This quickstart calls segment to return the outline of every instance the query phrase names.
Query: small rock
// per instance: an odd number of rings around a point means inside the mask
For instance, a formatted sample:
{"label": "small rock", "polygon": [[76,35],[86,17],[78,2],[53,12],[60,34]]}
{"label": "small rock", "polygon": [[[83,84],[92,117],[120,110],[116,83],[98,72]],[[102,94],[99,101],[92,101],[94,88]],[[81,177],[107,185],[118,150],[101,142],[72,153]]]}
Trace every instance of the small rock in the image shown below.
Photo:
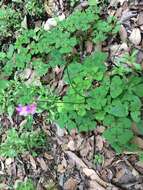
{"label": "small rock", "polygon": [[141,34],[140,29],[136,28],[135,27],[132,31],[130,37],[129,35],[129,40],[135,45],[139,45],[141,41]]}
{"label": "small rock", "polygon": [[61,21],[65,19],[65,15],[63,14],[58,17],[56,18],[49,18],[44,25],[44,30],[48,31],[49,30],[53,27],[55,27],[56,26],[58,21]]}

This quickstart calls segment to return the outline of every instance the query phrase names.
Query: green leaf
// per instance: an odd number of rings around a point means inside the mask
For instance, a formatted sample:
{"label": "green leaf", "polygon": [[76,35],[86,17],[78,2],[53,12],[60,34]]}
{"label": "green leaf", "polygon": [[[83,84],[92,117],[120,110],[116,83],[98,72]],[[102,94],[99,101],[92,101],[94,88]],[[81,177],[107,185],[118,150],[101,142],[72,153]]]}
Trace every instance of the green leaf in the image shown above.
{"label": "green leaf", "polygon": [[110,89],[110,93],[112,98],[116,98],[117,97],[123,92],[124,86],[123,80],[118,76],[114,76],[112,79]]}
{"label": "green leaf", "polygon": [[133,89],[133,91],[137,96],[142,97],[143,97],[143,84],[138,84],[140,85],[136,85]]}
{"label": "green leaf", "polygon": [[95,113],[95,119],[100,121],[104,120],[105,114],[107,114],[103,111],[102,111]]}
{"label": "green leaf", "polygon": [[5,80],[0,80],[0,91],[5,90],[9,85],[9,81]]}
{"label": "green leaf", "polygon": [[86,132],[91,131],[95,129],[97,124],[95,121],[91,121],[87,119],[88,120],[84,120],[81,124],[81,125],[78,126],[79,132]]}
{"label": "green leaf", "polygon": [[128,109],[125,105],[120,102],[117,102],[116,105],[113,105],[109,106],[107,112],[112,115],[118,117],[126,117],[128,114]]}
{"label": "green leaf", "polygon": [[88,4],[91,6],[97,5],[97,2],[99,1],[95,0],[88,0]]}
{"label": "green leaf", "polygon": [[77,112],[79,116],[84,116],[86,113],[86,109],[85,111],[84,107],[80,109],[77,111]]}
{"label": "green leaf", "polygon": [[132,121],[139,122],[141,117],[140,115],[141,115],[140,111],[133,111],[135,112],[131,112],[131,118],[134,120]]}
{"label": "green leaf", "polygon": [[12,58],[14,51],[14,46],[12,45],[10,45],[7,53],[7,58],[10,59]]}
{"label": "green leaf", "polygon": [[33,60],[32,64],[37,73],[40,77],[46,74],[48,70],[49,66],[49,65],[42,62],[43,61],[39,59],[34,61]]}
{"label": "green leaf", "polygon": [[3,61],[4,58],[6,58],[6,53],[2,52],[0,52],[0,61]]}
{"label": "green leaf", "polygon": [[70,120],[69,120],[67,124],[66,125],[68,130],[71,131],[72,129],[76,129],[77,128],[76,123]]}
{"label": "green leaf", "polygon": [[104,118],[103,125],[110,127],[115,126],[115,117],[111,115],[106,115]]}

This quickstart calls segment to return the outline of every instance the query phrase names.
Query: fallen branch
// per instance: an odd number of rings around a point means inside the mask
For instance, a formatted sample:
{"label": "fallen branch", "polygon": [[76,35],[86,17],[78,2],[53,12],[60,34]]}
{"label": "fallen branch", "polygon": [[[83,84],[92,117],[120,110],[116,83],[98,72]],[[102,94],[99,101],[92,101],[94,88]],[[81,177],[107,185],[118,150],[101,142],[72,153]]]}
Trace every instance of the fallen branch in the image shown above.
{"label": "fallen branch", "polygon": [[87,167],[87,165],[74,153],[70,151],[66,151],[65,153],[65,155],[66,153],[69,158],[70,159],[75,163],[78,168],[82,168],[83,173],[88,177],[92,180],[90,181],[94,181],[94,186],[98,187],[97,188],[93,190],[104,190],[108,188],[106,187],[113,187],[113,185],[102,180],[94,170]]}

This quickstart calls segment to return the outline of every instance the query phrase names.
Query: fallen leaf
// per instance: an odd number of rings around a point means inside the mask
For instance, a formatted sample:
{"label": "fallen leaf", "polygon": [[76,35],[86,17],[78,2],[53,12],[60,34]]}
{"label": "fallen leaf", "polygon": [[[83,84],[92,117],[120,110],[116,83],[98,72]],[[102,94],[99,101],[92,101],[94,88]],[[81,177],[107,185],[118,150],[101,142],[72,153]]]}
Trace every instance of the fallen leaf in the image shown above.
{"label": "fallen leaf", "polygon": [[89,182],[89,189],[92,190],[107,190],[96,182],[97,181],[92,180]]}
{"label": "fallen leaf", "polygon": [[68,149],[72,151],[75,151],[75,142],[72,140],[70,140],[67,145]]}
{"label": "fallen leaf", "polygon": [[27,29],[27,17],[26,15],[21,23],[21,27],[24,29]]}
{"label": "fallen leaf", "polygon": [[119,32],[120,37],[122,41],[123,42],[127,40],[127,33],[126,29],[122,24]]}
{"label": "fallen leaf", "polygon": [[132,129],[135,134],[138,135],[140,134],[136,124],[134,121],[132,124]]}
{"label": "fallen leaf", "polygon": [[59,163],[57,170],[59,173],[64,173],[66,169],[64,165],[60,164]]}
{"label": "fallen leaf", "polygon": [[56,132],[57,136],[62,137],[64,136],[65,130],[62,128],[56,123],[57,132],[56,130]]}
{"label": "fallen leaf", "polygon": [[91,177],[89,176],[94,175],[95,171],[92,169],[87,168],[83,168],[83,172],[87,177]]}
{"label": "fallen leaf", "polygon": [[134,137],[133,142],[135,144],[140,148],[143,149],[143,139],[139,137]]}
{"label": "fallen leaf", "polygon": [[139,167],[143,168],[143,161],[138,161],[135,165]]}
{"label": "fallen leaf", "polygon": [[54,159],[53,156],[45,152],[44,155],[44,157],[48,159],[49,160],[53,160]]}
{"label": "fallen leaf", "polygon": [[137,56],[137,63],[142,64],[143,64],[143,52],[142,51],[138,51]]}
{"label": "fallen leaf", "polygon": [[48,171],[47,170],[48,167],[43,158],[37,158],[37,160],[39,163],[41,167],[44,171]]}
{"label": "fallen leaf", "polygon": [[84,143],[83,143],[81,147],[80,148],[80,153],[82,156],[83,157],[87,157],[90,151],[91,152],[92,151],[92,147],[88,141]]}
{"label": "fallen leaf", "polygon": [[36,167],[36,163],[34,159],[30,154],[29,156],[30,162],[34,170],[35,169],[36,171],[37,165]]}
{"label": "fallen leaf", "polygon": [[119,2],[121,5],[127,0],[111,0],[110,2],[110,6],[117,6]]}
{"label": "fallen leaf", "polygon": [[137,22],[139,26],[143,25],[143,12],[140,12],[138,16],[138,18]]}
{"label": "fallen leaf", "polygon": [[91,53],[93,49],[93,43],[91,41],[87,41],[86,44],[86,49],[87,53],[91,54]]}
{"label": "fallen leaf", "polygon": [[96,146],[100,152],[102,150],[104,143],[103,142],[103,138],[99,135],[97,135],[96,138]]}
{"label": "fallen leaf", "polygon": [[132,12],[127,9],[128,10],[126,10],[122,12],[122,17],[121,15],[120,21],[122,24],[128,22],[126,21],[130,20],[130,18],[135,17],[137,14],[133,12]]}
{"label": "fallen leaf", "polygon": [[101,134],[105,131],[105,127],[103,126],[97,126],[96,130],[98,134],[99,133]]}
{"label": "fallen leaf", "polygon": [[64,190],[77,190],[77,180],[71,177],[72,178],[70,178],[65,182],[64,186]]}
{"label": "fallen leaf", "polygon": [[14,159],[12,158],[8,158],[5,160],[5,164],[8,165],[9,165],[14,162]]}

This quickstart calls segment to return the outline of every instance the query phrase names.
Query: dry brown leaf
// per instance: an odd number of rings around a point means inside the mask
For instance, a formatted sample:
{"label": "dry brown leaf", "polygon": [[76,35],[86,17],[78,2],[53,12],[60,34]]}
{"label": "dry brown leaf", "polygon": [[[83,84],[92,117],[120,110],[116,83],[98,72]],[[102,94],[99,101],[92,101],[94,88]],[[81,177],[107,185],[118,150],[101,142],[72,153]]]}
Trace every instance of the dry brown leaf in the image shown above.
{"label": "dry brown leaf", "polygon": [[9,165],[14,162],[14,159],[12,158],[8,158],[5,160],[5,164],[8,165]]}
{"label": "dry brown leaf", "polygon": [[139,137],[134,137],[133,142],[134,143],[140,148],[143,149],[143,139]]}
{"label": "dry brown leaf", "polygon": [[88,177],[89,177],[93,175],[94,175],[95,171],[92,169],[87,168],[83,168],[83,173]]}
{"label": "dry brown leaf", "polygon": [[0,167],[3,172],[5,167],[5,166],[3,162],[0,160]]}
{"label": "dry brown leaf", "polygon": [[111,165],[111,164],[114,159],[114,156],[113,158],[105,159],[103,165],[103,167],[107,167],[107,166]]}
{"label": "dry brown leaf", "polygon": [[26,125],[27,121],[27,119],[26,119],[22,120],[22,121],[19,125],[20,129],[21,128]]}
{"label": "dry brown leaf", "polygon": [[136,166],[143,168],[143,161],[138,161],[136,164]]}
{"label": "dry brown leaf", "polygon": [[137,63],[142,64],[143,64],[143,52],[142,51],[138,51],[137,56]]}
{"label": "dry brown leaf", "polygon": [[121,15],[120,21],[121,23],[125,23],[129,20],[131,20],[129,19],[136,16],[136,13],[132,12],[127,9],[128,10],[126,10],[122,12],[122,17]]}
{"label": "dry brown leaf", "polygon": [[64,136],[65,130],[62,128],[56,123],[57,132],[56,130],[56,132],[57,136],[62,137]]}
{"label": "dry brown leaf", "polygon": [[0,189],[3,190],[9,190],[9,186],[3,183],[0,183]]}
{"label": "dry brown leaf", "polygon": [[140,12],[138,16],[138,21],[137,22],[139,26],[143,25],[143,12]]}
{"label": "dry brown leaf", "polygon": [[78,168],[83,167],[81,168],[86,168],[87,167],[85,163],[78,157],[77,157],[75,153],[74,155],[74,153],[70,151],[67,151],[65,152],[68,156],[73,162],[74,163],[76,164]]}
{"label": "dry brown leaf", "polygon": [[112,170],[111,172],[111,169],[104,167],[106,168],[103,168],[101,172],[101,176],[104,181],[107,181],[109,182],[113,179],[114,175]]}
{"label": "dry brown leaf", "polygon": [[91,53],[93,49],[93,43],[91,41],[87,41],[86,44],[86,49],[87,53],[91,54]]}
{"label": "dry brown leaf", "polygon": [[126,52],[130,51],[129,50],[129,48],[127,44],[128,43],[123,42],[125,43],[119,44],[115,44],[110,46],[111,54],[112,57],[116,56],[120,56]]}
{"label": "dry brown leaf", "polygon": [[48,167],[43,158],[37,158],[37,160],[39,163],[41,167],[44,171],[48,171],[47,170]]}
{"label": "dry brown leaf", "polygon": [[96,146],[100,152],[102,150],[104,143],[103,142],[103,138],[99,135],[97,135],[96,138]]}
{"label": "dry brown leaf", "polygon": [[105,127],[103,126],[97,126],[96,130],[98,134],[99,133],[101,134],[105,131]]}
{"label": "dry brown leaf", "polygon": [[28,28],[27,25],[27,16],[25,14],[25,16],[22,22],[21,21],[21,26],[23,29],[27,29]]}
{"label": "dry brown leaf", "polygon": [[63,89],[64,85],[65,87],[65,82],[63,80],[59,80],[58,82],[58,86],[56,90],[59,92],[57,93],[61,93]]}
{"label": "dry brown leaf", "polygon": [[25,171],[23,167],[19,166],[18,167],[16,170],[17,173],[16,174],[18,177],[18,179],[23,180],[23,179],[25,175]]}
{"label": "dry brown leaf", "polygon": [[36,167],[36,163],[34,159],[30,154],[29,156],[30,162],[34,170],[36,170],[37,166]]}
{"label": "dry brown leaf", "polygon": [[44,0],[44,5],[45,11],[46,11],[48,15],[52,16],[53,14],[53,0]]}
{"label": "dry brown leaf", "polygon": [[141,41],[141,33],[139,28],[134,28],[131,33],[129,37],[129,40],[135,45],[139,45]]}
{"label": "dry brown leaf", "polygon": [[92,147],[88,141],[86,142],[84,142],[80,148],[80,153],[82,156],[83,157],[87,157],[90,151],[91,152],[92,151]]}
{"label": "dry brown leaf", "polygon": [[49,160],[53,160],[54,159],[53,156],[45,152],[44,155],[44,157],[48,159]]}
{"label": "dry brown leaf", "polygon": [[118,3],[122,4],[121,5],[127,0],[111,0],[110,2],[110,6],[117,6]]}
{"label": "dry brown leaf", "polygon": [[59,173],[64,173],[66,169],[64,165],[63,164],[59,164],[57,170]]}
{"label": "dry brown leaf", "polygon": [[132,125],[132,129],[135,134],[138,135],[140,134],[135,122],[133,122]]}
{"label": "dry brown leaf", "polygon": [[122,41],[123,42],[127,40],[127,33],[126,29],[122,24],[119,32],[120,37]]}
{"label": "dry brown leaf", "polygon": [[115,12],[115,16],[118,18],[120,18],[122,14],[123,10],[122,6],[121,8],[120,6]]}
{"label": "dry brown leaf", "polygon": [[72,178],[70,178],[65,182],[64,186],[64,190],[77,190],[77,180],[71,177]]}
{"label": "dry brown leaf", "polygon": [[107,190],[96,182],[97,181],[92,180],[89,182],[89,190]]}
{"label": "dry brown leaf", "polygon": [[67,145],[68,149],[72,151],[75,151],[75,142],[72,140],[71,139]]}

